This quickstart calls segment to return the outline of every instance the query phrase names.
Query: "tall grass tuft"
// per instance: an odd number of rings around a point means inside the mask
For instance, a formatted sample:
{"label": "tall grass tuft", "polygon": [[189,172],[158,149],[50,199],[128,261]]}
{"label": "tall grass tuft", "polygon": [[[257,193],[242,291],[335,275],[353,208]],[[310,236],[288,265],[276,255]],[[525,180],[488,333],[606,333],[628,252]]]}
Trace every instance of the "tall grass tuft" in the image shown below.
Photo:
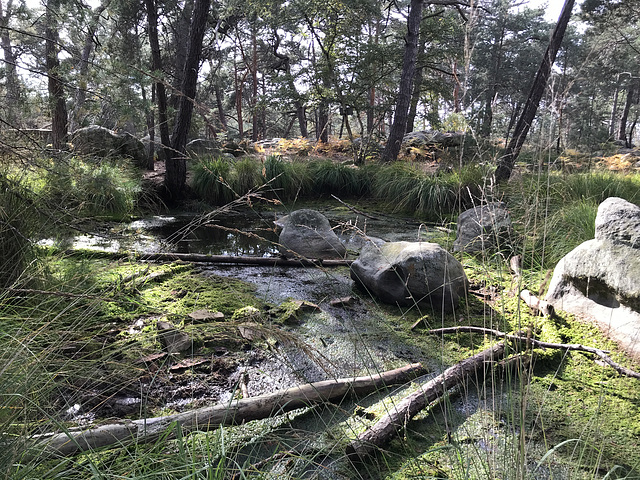
{"label": "tall grass tuft", "polygon": [[265,158],[263,173],[265,182],[269,183],[269,189],[281,198],[290,199],[302,192],[306,192],[309,187],[309,179],[307,173],[307,165],[301,162],[295,161],[287,161],[278,155],[270,155]]}
{"label": "tall grass tuft", "polygon": [[229,160],[225,158],[204,157],[193,166],[193,176],[191,186],[195,193],[201,198],[215,205],[220,205],[228,203],[235,198],[234,193],[230,184],[231,176],[231,164]]}
{"label": "tall grass tuft", "polygon": [[372,187],[374,195],[381,200],[395,206],[397,211],[409,211],[431,220],[438,220],[447,215],[467,208],[478,202],[483,194],[483,184],[484,172],[478,167],[465,167],[461,170],[455,170],[438,174],[427,173],[409,164],[397,162],[381,168],[376,172]]}
{"label": "tall grass tuft", "polygon": [[366,193],[367,182],[363,180],[360,170],[356,166],[336,162],[329,160],[321,160],[310,163],[309,168],[309,174],[311,181],[311,188],[314,194],[329,193],[347,195],[361,195]]}
{"label": "tall grass tuft", "polygon": [[255,158],[249,157],[245,157],[236,162],[232,171],[231,180],[231,185],[236,194],[240,196],[244,195],[250,191],[262,185],[263,181],[260,164]]}

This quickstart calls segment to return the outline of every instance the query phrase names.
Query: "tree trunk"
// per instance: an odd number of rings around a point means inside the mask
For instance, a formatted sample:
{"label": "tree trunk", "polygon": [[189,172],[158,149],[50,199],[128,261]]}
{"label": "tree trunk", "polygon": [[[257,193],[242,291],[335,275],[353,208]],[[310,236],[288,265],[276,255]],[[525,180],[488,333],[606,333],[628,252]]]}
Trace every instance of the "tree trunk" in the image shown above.
{"label": "tree trunk", "polygon": [[185,67],[188,55],[190,23],[192,18],[194,6],[194,0],[186,0],[179,11],[176,22],[172,24],[173,38],[175,49],[173,56],[174,61],[173,66],[172,91],[169,100],[169,104],[177,111],[182,95],[181,89],[184,81]]}
{"label": "tree trunk", "polygon": [[622,140],[625,142],[625,146],[629,147],[630,142],[627,138],[627,125],[628,117],[632,104],[633,106],[635,92],[636,88],[635,81],[632,79],[629,84],[627,91],[627,96],[624,108],[621,117],[618,130],[617,137],[618,140]]}
{"label": "tree trunk", "polygon": [[223,99],[223,95],[222,90],[219,84],[216,79],[215,87],[214,85],[219,120],[223,127],[224,131],[227,131],[227,127],[226,116],[224,109]]}
{"label": "tree trunk", "polygon": [[155,98],[155,91],[152,84],[151,106],[147,101],[146,88],[141,84],[141,94],[145,108],[145,116],[149,138],[149,148],[147,154],[147,162],[146,169],[153,172],[155,165],[154,166],[155,157],[155,123],[152,105],[154,104]]}
{"label": "tree trunk", "polygon": [[159,44],[157,27],[158,21],[157,7],[154,0],[145,0],[145,4],[147,12],[150,48],[152,57],[152,68],[154,72],[155,90],[155,95],[158,107],[158,114],[160,137],[165,162],[171,158],[171,144],[167,113],[167,98],[162,69],[161,53]]}
{"label": "tree trunk", "polygon": [[68,117],[66,103],[64,96],[64,83],[60,73],[60,63],[58,57],[58,24],[57,19],[60,13],[60,0],[48,0],[46,5],[45,52],[45,62],[48,80],[48,90],[52,124],[51,128],[52,132],[52,145],[53,149],[58,150],[62,149],[67,140]]}
{"label": "tree trunk", "polygon": [[484,368],[503,357],[505,350],[505,343],[499,343],[449,368],[400,402],[396,407],[389,408],[390,412],[384,416],[374,425],[363,433],[355,440],[348,445],[346,451],[348,455],[364,459],[391,440],[394,436],[403,431],[405,424],[429,404],[442,397],[453,387],[462,383],[470,376],[476,373],[480,368]]}
{"label": "tree trunk", "polygon": [[37,436],[34,448],[38,454],[61,456],[69,456],[84,451],[130,442],[144,443],[156,440],[161,435],[175,436],[177,428],[166,432],[176,424],[180,425],[182,433],[198,430],[205,431],[224,425],[239,425],[251,420],[266,418],[296,409],[310,406],[325,402],[339,402],[344,398],[351,395],[364,395],[378,391],[392,385],[403,384],[425,373],[424,368],[419,364],[412,364],[404,367],[370,376],[329,380],[293,387],[283,391],[233,401],[211,407],[207,407],[172,415],[110,424],[79,431],[69,431],[65,433]]}
{"label": "tree trunk", "polygon": [[411,0],[411,4],[407,21],[407,34],[405,40],[405,50],[403,60],[403,64],[393,123],[386,145],[381,158],[382,162],[388,162],[395,161],[400,151],[402,141],[406,130],[408,113],[411,99],[412,89],[412,85],[417,57],[419,31],[422,12],[423,0]]}
{"label": "tree trunk", "polygon": [[87,27],[87,31],[79,63],[78,72],[78,86],[76,90],[73,108],[69,120],[71,133],[81,126],[82,112],[86,98],[87,81],[89,68],[89,61],[94,45],[94,37],[102,14],[108,7],[111,0],[105,0],[102,4],[97,7],[91,18]]}
{"label": "tree trunk", "polygon": [[6,88],[5,101],[6,115],[5,119],[13,128],[18,127],[15,124],[17,117],[16,106],[19,105],[20,97],[20,83],[16,68],[16,59],[11,42],[8,27],[9,20],[13,12],[13,0],[9,0],[6,5],[6,9],[3,11],[2,4],[2,0],[0,0],[0,42],[2,47],[5,64],[5,82]]}
{"label": "tree trunk", "polygon": [[498,163],[495,173],[496,181],[505,181],[509,178],[537,111],[538,106],[546,88],[550,73],[569,21],[575,0],[566,0],[557,24],[552,35],[542,62],[536,74],[528,97],[520,117],[516,125],[513,136]]}
{"label": "tree trunk", "polygon": [[172,199],[177,200],[181,198],[183,189],[186,182],[186,145],[191,123],[197,88],[198,75],[204,35],[210,6],[210,0],[196,0],[193,10],[193,15],[190,28],[188,52],[185,65],[181,93],[171,146],[172,150],[171,158],[166,161],[165,185]]}
{"label": "tree trunk", "polygon": [[405,133],[409,133],[414,131],[415,127],[415,118],[417,114],[417,108],[419,103],[421,92],[423,80],[423,67],[418,67],[420,68],[416,68],[413,83],[413,91],[410,104],[410,108],[408,113],[407,124]]}

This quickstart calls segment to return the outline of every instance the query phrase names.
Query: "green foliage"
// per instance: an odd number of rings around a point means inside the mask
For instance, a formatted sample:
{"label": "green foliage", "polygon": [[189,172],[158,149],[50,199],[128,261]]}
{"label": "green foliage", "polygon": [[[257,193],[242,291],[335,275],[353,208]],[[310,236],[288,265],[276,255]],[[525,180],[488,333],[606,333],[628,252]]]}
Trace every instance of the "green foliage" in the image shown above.
{"label": "green foliage", "polygon": [[49,205],[52,210],[64,208],[67,212],[82,216],[106,216],[116,218],[120,218],[132,213],[136,205],[141,192],[140,181],[137,173],[128,168],[117,159],[104,161],[91,157],[86,158],[72,157],[51,164],[44,174],[45,184],[42,190],[42,201]]}
{"label": "green foliage", "polygon": [[231,161],[225,157],[220,158],[206,157],[197,161],[193,167],[191,187],[199,197],[215,205],[220,205],[228,203],[235,198],[234,193],[230,184],[231,176]]}
{"label": "green foliage", "polygon": [[582,242],[594,238],[595,232],[595,218],[598,206],[604,199],[613,196],[623,198],[633,203],[640,204],[640,175],[631,175],[607,172],[591,172],[565,175],[555,173],[540,175],[527,175],[505,187],[506,199],[517,227],[525,239],[524,258],[526,262],[547,268],[554,266],[561,258]]}
{"label": "green foliage", "polygon": [[482,183],[486,173],[478,166],[467,166],[462,169],[440,174],[430,174],[408,164],[397,162],[382,168],[377,172],[373,182],[373,192],[376,197],[395,206],[396,210],[414,212],[419,216],[431,219],[438,220],[449,214],[468,208],[482,196]]}

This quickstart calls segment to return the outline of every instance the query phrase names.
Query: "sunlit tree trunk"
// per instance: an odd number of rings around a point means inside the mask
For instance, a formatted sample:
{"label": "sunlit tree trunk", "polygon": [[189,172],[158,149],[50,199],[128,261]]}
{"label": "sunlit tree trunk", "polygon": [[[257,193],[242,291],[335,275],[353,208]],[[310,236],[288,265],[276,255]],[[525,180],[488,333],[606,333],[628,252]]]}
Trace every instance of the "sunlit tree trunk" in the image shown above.
{"label": "sunlit tree trunk", "polygon": [[495,173],[495,177],[498,182],[508,180],[535,116],[540,101],[545,91],[552,67],[561,44],[571,15],[575,0],[566,0],[541,64],[534,79],[530,92],[521,115],[515,128],[513,136],[498,163]]}

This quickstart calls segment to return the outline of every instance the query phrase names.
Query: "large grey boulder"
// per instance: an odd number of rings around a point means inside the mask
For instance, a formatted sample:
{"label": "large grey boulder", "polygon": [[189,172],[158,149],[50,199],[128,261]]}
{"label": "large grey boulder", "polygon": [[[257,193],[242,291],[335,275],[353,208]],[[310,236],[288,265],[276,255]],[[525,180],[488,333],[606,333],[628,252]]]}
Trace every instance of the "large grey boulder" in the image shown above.
{"label": "large grey boulder", "polygon": [[489,249],[498,249],[502,248],[510,243],[513,231],[510,215],[505,204],[501,202],[494,202],[464,211],[459,216],[457,222],[457,234],[453,246],[453,251],[477,252]]}
{"label": "large grey boulder", "polygon": [[616,341],[629,353],[640,360],[640,207],[619,198],[612,197],[605,200],[598,208],[595,239],[583,243],[564,257],[555,268],[546,299],[558,309],[590,318],[609,336]]}
{"label": "large grey boulder", "polygon": [[463,267],[451,254],[437,244],[424,242],[390,242],[380,245],[370,244],[364,247],[359,257],[351,266],[351,278],[358,284],[386,303],[405,305],[421,304],[430,306],[437,310],[443,309],[450,312],[466,294],[468,283]]}
{"label": "large grey boulder", "polygon": [[307,258],[332,259],[343,258],[346,254],[346,248],[333,231],[329,222],[325,216],[315,210],[307,209],[301,209],[279,219],[275,224],[282,229],[279,236],[280,252],[286,256],[293,256],[292,252]]}
{"label": "large grey boulder", "polygon": [[101,157],[121,156],[132,158],[136,166],[146,167],[147,163],[147,157],[144,144],[139,139],[128,133],[117,133],[104,127],[93,125],[76,130],[72,135],[72,142],[74,152],[87,155],[93,155]]}

